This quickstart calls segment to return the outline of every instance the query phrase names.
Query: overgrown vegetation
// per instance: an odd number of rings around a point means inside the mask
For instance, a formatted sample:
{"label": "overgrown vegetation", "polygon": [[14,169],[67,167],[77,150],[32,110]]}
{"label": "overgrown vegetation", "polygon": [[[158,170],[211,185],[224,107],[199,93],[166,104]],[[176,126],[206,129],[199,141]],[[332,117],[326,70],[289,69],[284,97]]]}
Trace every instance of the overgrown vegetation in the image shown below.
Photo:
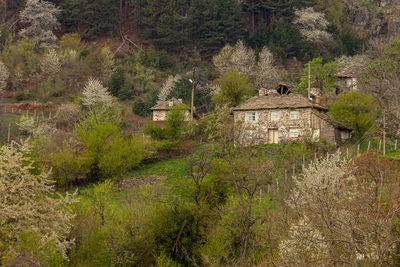
{"label": "overgrown vegetation", "polygon": [[[102,0],[6,1],[0,7],[4,19],[0,27],[0,259],[3,266],[317,266],[327,265],[394,266],[399,265],[400,231],[399,149],[400,41],[382,26],[389,23],[392,6],[382,7],[370,2],[331,0],[264,0],[260,1],[208,0],[183,1],[179,0]],[[256,95],[258,90],[271,94],[278,84],[305,96],[309,94],[329,107],[329,115],[339,124],[353,129],[353,139],[342,147],[309,138],[296,142],[242,147],[237,141],[237,130],[231,110]],[[167,101],[166,121],[151,122],[151,108],[159,101]],[[181,105],[169,105],[174,97]]]}

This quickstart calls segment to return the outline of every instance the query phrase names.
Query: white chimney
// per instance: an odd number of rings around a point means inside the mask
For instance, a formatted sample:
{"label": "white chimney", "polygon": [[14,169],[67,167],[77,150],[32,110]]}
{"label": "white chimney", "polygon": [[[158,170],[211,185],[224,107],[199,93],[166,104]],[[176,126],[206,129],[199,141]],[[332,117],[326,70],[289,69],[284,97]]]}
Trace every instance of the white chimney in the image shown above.
{"label": "white chimney", "polygon": [[169,107],[173,107],[174,104],[173,101],[169,101],[168,103]]}
{"label": "white chimney", "polygon": [[259,96],[266,96],[268,94],[268,90],[264,88],[260,88],[262,89],[259,89]]}

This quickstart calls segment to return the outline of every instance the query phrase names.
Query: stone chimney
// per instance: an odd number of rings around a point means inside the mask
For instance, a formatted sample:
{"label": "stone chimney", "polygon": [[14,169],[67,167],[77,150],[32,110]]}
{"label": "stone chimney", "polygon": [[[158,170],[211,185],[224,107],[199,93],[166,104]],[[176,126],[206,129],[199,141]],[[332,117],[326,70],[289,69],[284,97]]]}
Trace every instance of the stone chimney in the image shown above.
{"label": "stone chimney", "polygon": [[268,89],[264,88],[260,88],[262,89],[259,89],[259,96],[264,96],[268,95]]}
{"label": "stone chimney", "polygon": [[315,96],[315,100],[314,100],[316,105],[321,105],[321,97],[319,96]]}

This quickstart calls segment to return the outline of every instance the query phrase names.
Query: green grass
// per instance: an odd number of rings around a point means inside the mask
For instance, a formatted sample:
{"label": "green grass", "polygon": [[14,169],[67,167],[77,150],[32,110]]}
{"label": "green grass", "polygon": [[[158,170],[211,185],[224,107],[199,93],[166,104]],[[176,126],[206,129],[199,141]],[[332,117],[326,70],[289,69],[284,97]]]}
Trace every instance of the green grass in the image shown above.
{"label": "green grass", "polygon": [[12,114],[0,114],[0,144],[5,143],[7,142],[8,132],[8,128],[10,125],[10,138],[13,140],[18,140],[20,136],[20,134],[16,124],[19,120],[20,115]]}
{"label": "green grass", "polygon": [[392,151],[387,154],[387,157],[393,159],[400,159],[400,150],[396,150],[398,151]]}
{"label": "green grass", "polygon": [[155,163],[149,164],[144,166],[138,170],[132,173],[132,177],[155,175],[160,176],[164,176],[168,179],[173,179],[185,176],[186,162],[185,158],[175,158],[173,159],[160,161]]}

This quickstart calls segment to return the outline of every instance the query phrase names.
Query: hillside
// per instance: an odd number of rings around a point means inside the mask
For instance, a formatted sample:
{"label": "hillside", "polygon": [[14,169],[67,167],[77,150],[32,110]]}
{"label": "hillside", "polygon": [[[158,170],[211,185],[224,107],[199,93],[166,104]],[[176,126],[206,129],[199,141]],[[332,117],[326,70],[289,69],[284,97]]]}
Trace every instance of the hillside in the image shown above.
{"label": "hillside", "polygon": [[348,266],[398,266],[400,262],[400,50],[400,1],[328,0],[191,0],[5,0],[0,3],[0,266]]}

